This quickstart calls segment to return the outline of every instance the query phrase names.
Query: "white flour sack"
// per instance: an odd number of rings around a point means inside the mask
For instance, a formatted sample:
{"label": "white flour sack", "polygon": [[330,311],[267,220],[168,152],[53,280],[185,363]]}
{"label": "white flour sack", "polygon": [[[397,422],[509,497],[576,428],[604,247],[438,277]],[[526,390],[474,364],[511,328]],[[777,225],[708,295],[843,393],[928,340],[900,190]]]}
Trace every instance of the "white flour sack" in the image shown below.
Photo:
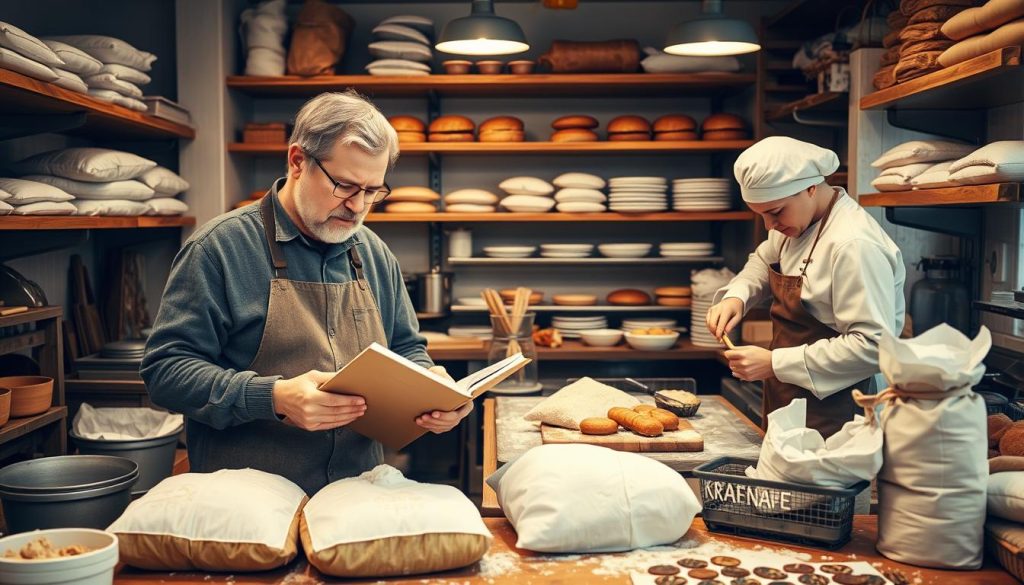
{"label": "white flour sack", "polygon": [[881,408],[879,415],[884,436],[883,463],[878,479],[879,520],[877,550],[894,561],[932,568],[974,570],[982,565],[988,470],[986,410],[983,399],[972,390],[986,370],[982,361],[991,347],[991,335],[984,326],[973,341],[944,323],[913,339],[899,339],[883,333],[878,362],[891,387],[874,397],[859,396],[859,403],[871,398]]}

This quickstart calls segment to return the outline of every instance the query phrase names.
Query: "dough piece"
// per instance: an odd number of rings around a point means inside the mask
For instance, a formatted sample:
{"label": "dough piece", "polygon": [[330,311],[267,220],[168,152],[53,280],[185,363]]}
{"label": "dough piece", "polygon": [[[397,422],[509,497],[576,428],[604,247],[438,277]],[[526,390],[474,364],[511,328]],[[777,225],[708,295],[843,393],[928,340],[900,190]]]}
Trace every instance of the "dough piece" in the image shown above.
{"label": "dough piece", "polygon": [[678,429],[680,421],[679,417],[673,413],[667,410],[659,408],[652,409],[647,414],[658,420],[662,424],[665,431],[673,431]]}
{"label": "dough piece", "polygon": [[648,404],[641,404],[634,407],[633,410],[638,413],[648,413],[653,410],[655,410],[658,408],[656,406]]}
{"label": "dough piece", "polygon": [[591,417],[585,419],[580,422],[580,430],[583,434],[590,435],[611,435],[618,432],[619,424],[615,421],[608,418],[600,417]]}
{"label": "dough piece", "polygon": [[629,409],[620,407],[613,407],[608,412],[608,418],[609,418],[637,434],[644,436],[653,437],[660,436],[664,430],[662,423],[653,417],[635,412]]}

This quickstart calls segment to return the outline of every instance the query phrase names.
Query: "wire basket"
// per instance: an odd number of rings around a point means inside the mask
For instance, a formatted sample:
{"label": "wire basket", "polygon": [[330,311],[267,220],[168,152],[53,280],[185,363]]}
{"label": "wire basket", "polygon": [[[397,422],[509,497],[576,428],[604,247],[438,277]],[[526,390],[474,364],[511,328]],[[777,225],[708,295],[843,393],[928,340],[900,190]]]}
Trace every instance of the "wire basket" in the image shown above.
{"label": "wire basket", "polygon": [[844,546],[851,537],[856,496],[869,486],[871,482],[863,481],[848,489],[816,487],[754,479],[745,476],[746,467],[758,464],[756,460],[730,457],[721,457],[695,468],[693,474],[699,479],[703,506],[703,518],[708,529],[712,531],[834,549]]}
{"label": "wire basket", "polygon": [[1024,420],[1024,403],[1016,401],[1010,401],[1005,407],[1004,412],[1011,420],[1016,421]]}
{"label": "wire basket", "polygon": [[[658,391],[669,389],[682,390],[697,394],[697,386],[695,378],[683,377],[677,378],[594,378],[595,381],[626,392],[652,394]],[[571,384],[579,380],[579,378],[566,379],[566,384]]]}

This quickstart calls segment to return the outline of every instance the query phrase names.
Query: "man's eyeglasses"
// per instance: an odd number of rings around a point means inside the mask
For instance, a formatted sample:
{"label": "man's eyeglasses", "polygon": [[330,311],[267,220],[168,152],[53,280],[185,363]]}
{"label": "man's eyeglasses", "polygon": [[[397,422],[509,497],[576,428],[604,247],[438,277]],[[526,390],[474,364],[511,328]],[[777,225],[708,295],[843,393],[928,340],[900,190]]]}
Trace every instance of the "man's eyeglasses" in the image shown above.
{"label": "man's eyeglasses", "polygon": [[385,181],[383,187],[366,189],[354,184],[338,181],[325,169],[321,162],[315,156],[308,155],[324,173],[333,185],[332,194],[335,198],[346,200],[361,194],[363,194],[364,200],[368,200],[373,204],[377,204],[385,200],[391,193],[391,189]]}

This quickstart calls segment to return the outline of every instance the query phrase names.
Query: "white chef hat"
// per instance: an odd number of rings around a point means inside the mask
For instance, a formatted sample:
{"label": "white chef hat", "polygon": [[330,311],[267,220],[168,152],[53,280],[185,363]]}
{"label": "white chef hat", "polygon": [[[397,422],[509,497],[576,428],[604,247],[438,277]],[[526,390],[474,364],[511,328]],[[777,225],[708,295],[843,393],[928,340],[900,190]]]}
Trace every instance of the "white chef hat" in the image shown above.
{"label": "white chef hat", "polygon": [[819,184],[839,168],[839,159],[834,151],[785,136],[772,136],[764,139],[743,151],[734,164],[734,175],[740,185],[743,200],[750,203],[764,203],[791,196],[813,185]]}

